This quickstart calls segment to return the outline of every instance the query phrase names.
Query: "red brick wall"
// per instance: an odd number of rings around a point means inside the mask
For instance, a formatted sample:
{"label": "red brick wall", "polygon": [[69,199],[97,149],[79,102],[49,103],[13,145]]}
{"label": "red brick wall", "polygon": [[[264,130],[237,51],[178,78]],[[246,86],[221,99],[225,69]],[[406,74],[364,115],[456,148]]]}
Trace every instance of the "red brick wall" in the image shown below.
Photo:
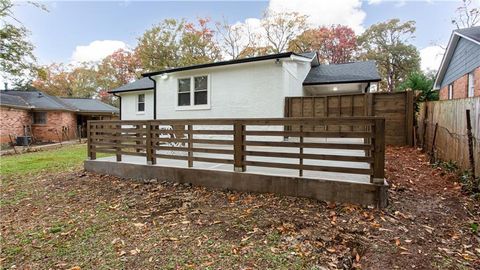
{"label": "red brick wall", "polygon": [[[453,92],[453,99],[456,99],[467,98],[468,94],[468,74],[465,74],[465,75],[461,77],[454,81]],[[474,96],[480,96],[480,67],[479,67],[475,69],[474,74],[474,83],[475,87],[474,92]],[[440,89],[439,98],[440,100],[444,100],[448,99],[448,86],[446,86]]]}
{"label": "red brick wall", "polygon": [[439,99],[442,100],[447,100],[448,98],[448,86],[444,86],[446,87],[441,88],[439,94]]}
{"label": "red brick wall", "polygon": [[[47,142],[57,142],[61,139],[62,141],[75,138],[76,123],[77,123],[75,114],[70,112],[52,111],[47,112],[47,117],[46,124],[32,124],[32,130],[33,134],[37,140]],[[62,132],[63,127],[67,127],[67,131],[64,135]]]}
{"label": "red brick wall", "polygon": [[13,108],[5,107],[0,107],[0,143],[4,144],[5,143],[10,143],[9,134],[13,136],[12,138],[14,141],[16,136],[23,136],[24,134],[23,125],[27,125],[31,123],[31,117],[30,113],[26,110],[17,109]]}

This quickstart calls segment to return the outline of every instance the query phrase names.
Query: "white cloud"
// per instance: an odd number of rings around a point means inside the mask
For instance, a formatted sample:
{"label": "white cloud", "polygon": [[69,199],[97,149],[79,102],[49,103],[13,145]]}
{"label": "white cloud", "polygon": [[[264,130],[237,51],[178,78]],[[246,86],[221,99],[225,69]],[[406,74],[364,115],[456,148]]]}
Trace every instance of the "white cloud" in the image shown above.
{"label": "white cloud", "polygon": [[439,67],[445,50],[439,46],[429,46],[420,50],[421,62],[421,69],[424,71],[431,71],[438,70]]}
{"label": "white cloud", "polygon": [[363,32],[364,29],[363,24],[366,14],[362,9],[362,1],[358,0],[345,0],[329,1],[307,0],[300,1],[282,0],[270,0],[268,8],[270,11],[277,12],[297,12],[309,16],[308,22],[313,26],[335,25],[337,24],[346,25],[352,28],[357,34]]}
{"label": "white cloud", "polygon": [[368,0],[368,4],[370,5],[374,5],[378,4],[382,2],[382,0]]}
{"label": "white cloud", "polygon": [[119,49],[126,49],[127,45],[123,41],[111,40],[96,40],[87,45],[81,45],[76,47],[72,55],[71,59],[73,63],[99,61]]}

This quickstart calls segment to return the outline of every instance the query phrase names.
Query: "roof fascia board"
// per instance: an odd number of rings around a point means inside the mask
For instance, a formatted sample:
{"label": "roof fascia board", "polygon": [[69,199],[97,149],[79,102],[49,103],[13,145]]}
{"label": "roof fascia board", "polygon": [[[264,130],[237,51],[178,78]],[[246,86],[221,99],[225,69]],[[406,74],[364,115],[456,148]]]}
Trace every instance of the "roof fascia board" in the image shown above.
{"label": "roof fascia board", "polygon": [[363,83],[374,82],[378,82],[382,80],[380,79],[375,79],[373,80],[360,80],[342,81],[329,82],[313,83],[303,83],[304,86],[323,85],[336,84],[340,84],[357,83]]}
{"label": "roof fascia board", "polygon": [[114,93],[119,94],[129,92],[143,91],[154,90],[154,88],[139,88],[137,89],[132,89],[117,91],[108,91],[108,93]]}

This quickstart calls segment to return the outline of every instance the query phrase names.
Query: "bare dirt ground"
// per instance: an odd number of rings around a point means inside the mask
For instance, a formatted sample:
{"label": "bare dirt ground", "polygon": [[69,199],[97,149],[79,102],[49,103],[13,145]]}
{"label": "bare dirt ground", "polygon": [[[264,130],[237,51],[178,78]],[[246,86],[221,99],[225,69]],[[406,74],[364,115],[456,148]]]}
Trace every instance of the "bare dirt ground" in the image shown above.
{"label": "bare dirt ground", "polygon": [[26,177],[2,179],[0,224],[2,233],[0,263],[3,268],[32,269],[350,269],[480,269],[480,239],[474,225],[480,223],[480,203],[462,194],[456,175],[430,165],[425,155],[414,148],[390,148],[387,152],[387,178],[390,184],[390,204],[387,209],[379,210],[355,205],[326,203],[307,199],[261,194],[238,193],[151,181],[142,182],[86,173],[79,169],[69,172],[51,174],[47,172]]}

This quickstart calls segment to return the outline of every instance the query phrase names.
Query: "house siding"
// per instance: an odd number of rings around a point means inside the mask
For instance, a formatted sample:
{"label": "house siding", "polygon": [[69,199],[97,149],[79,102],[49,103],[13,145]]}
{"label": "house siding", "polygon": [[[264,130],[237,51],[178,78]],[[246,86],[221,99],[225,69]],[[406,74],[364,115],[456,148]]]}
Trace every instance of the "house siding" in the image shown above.
{"label": "house siding", "polygon": [[[156,76],[157,84],[157,119],[171,119],[210,118],[247,118],[270,117],[283,117],[285,94],[301,95],[301,86],[289,91],[289,83],[285,79],[286,75],[283,65],[276,64],[274,60],[255,63],[242,64],[230,66],[228,68],[222,67],[203,69],[193,71],[170,74],[166,81]],[[209,75],[209,81],[210,109],[201,109],[185,110],[177,107],[177,79],[189,76],[198,76],[201,75]]]}
{"label": "house siding", "polygon": [[[119,94],[121,95],[121,100],[122,104],[121,109],[121,120],[146,120],[153,119],[153,90],[149,90],[145,91],[136,91]],[[137,98],[139,94],[145,94],[145,112],[141,113],[137,112]]]}
{"label": "house siding", "polygon": [[[470,71],[455,80],[449,83],[453,83],[453,99],[459,99],[468,97],[468,73],[472,71]],[[480,96],[480,67],[478,67],[473,70],[474,76],[474,96]],[[440,88],[439,97],[440,100],[448,100],[448,84]]]}
{"label": "house siding", "polygon": [[469,40],[460,37],[444,77],[440,87],[442,88],[453,82],[457,80],[466,74],[474,70],[480,66],[480,45],[477,44]]}
{"label": "house siding", "polygon": [[19,109],[7,107],[0,107],[0,115],[1,119],[0,124],[0,143],[3,144],[10,142],[9,134],[12,138],[14,141],[16,136],[24,136],[24,125],[28,125],[31,124],[31,117],[30,113],[26,110]]}
{"label": "house siding", "polygon": [[[71,112],[55,111],[47,111],[47,120],[46,124],[32,124],[32,132],[34,136],[37,141],[48,142],[57,142],[71,139],[75,138],[76,132],[76,114]],[[66,132],[62,134],[62,130],[65,128]]]}

